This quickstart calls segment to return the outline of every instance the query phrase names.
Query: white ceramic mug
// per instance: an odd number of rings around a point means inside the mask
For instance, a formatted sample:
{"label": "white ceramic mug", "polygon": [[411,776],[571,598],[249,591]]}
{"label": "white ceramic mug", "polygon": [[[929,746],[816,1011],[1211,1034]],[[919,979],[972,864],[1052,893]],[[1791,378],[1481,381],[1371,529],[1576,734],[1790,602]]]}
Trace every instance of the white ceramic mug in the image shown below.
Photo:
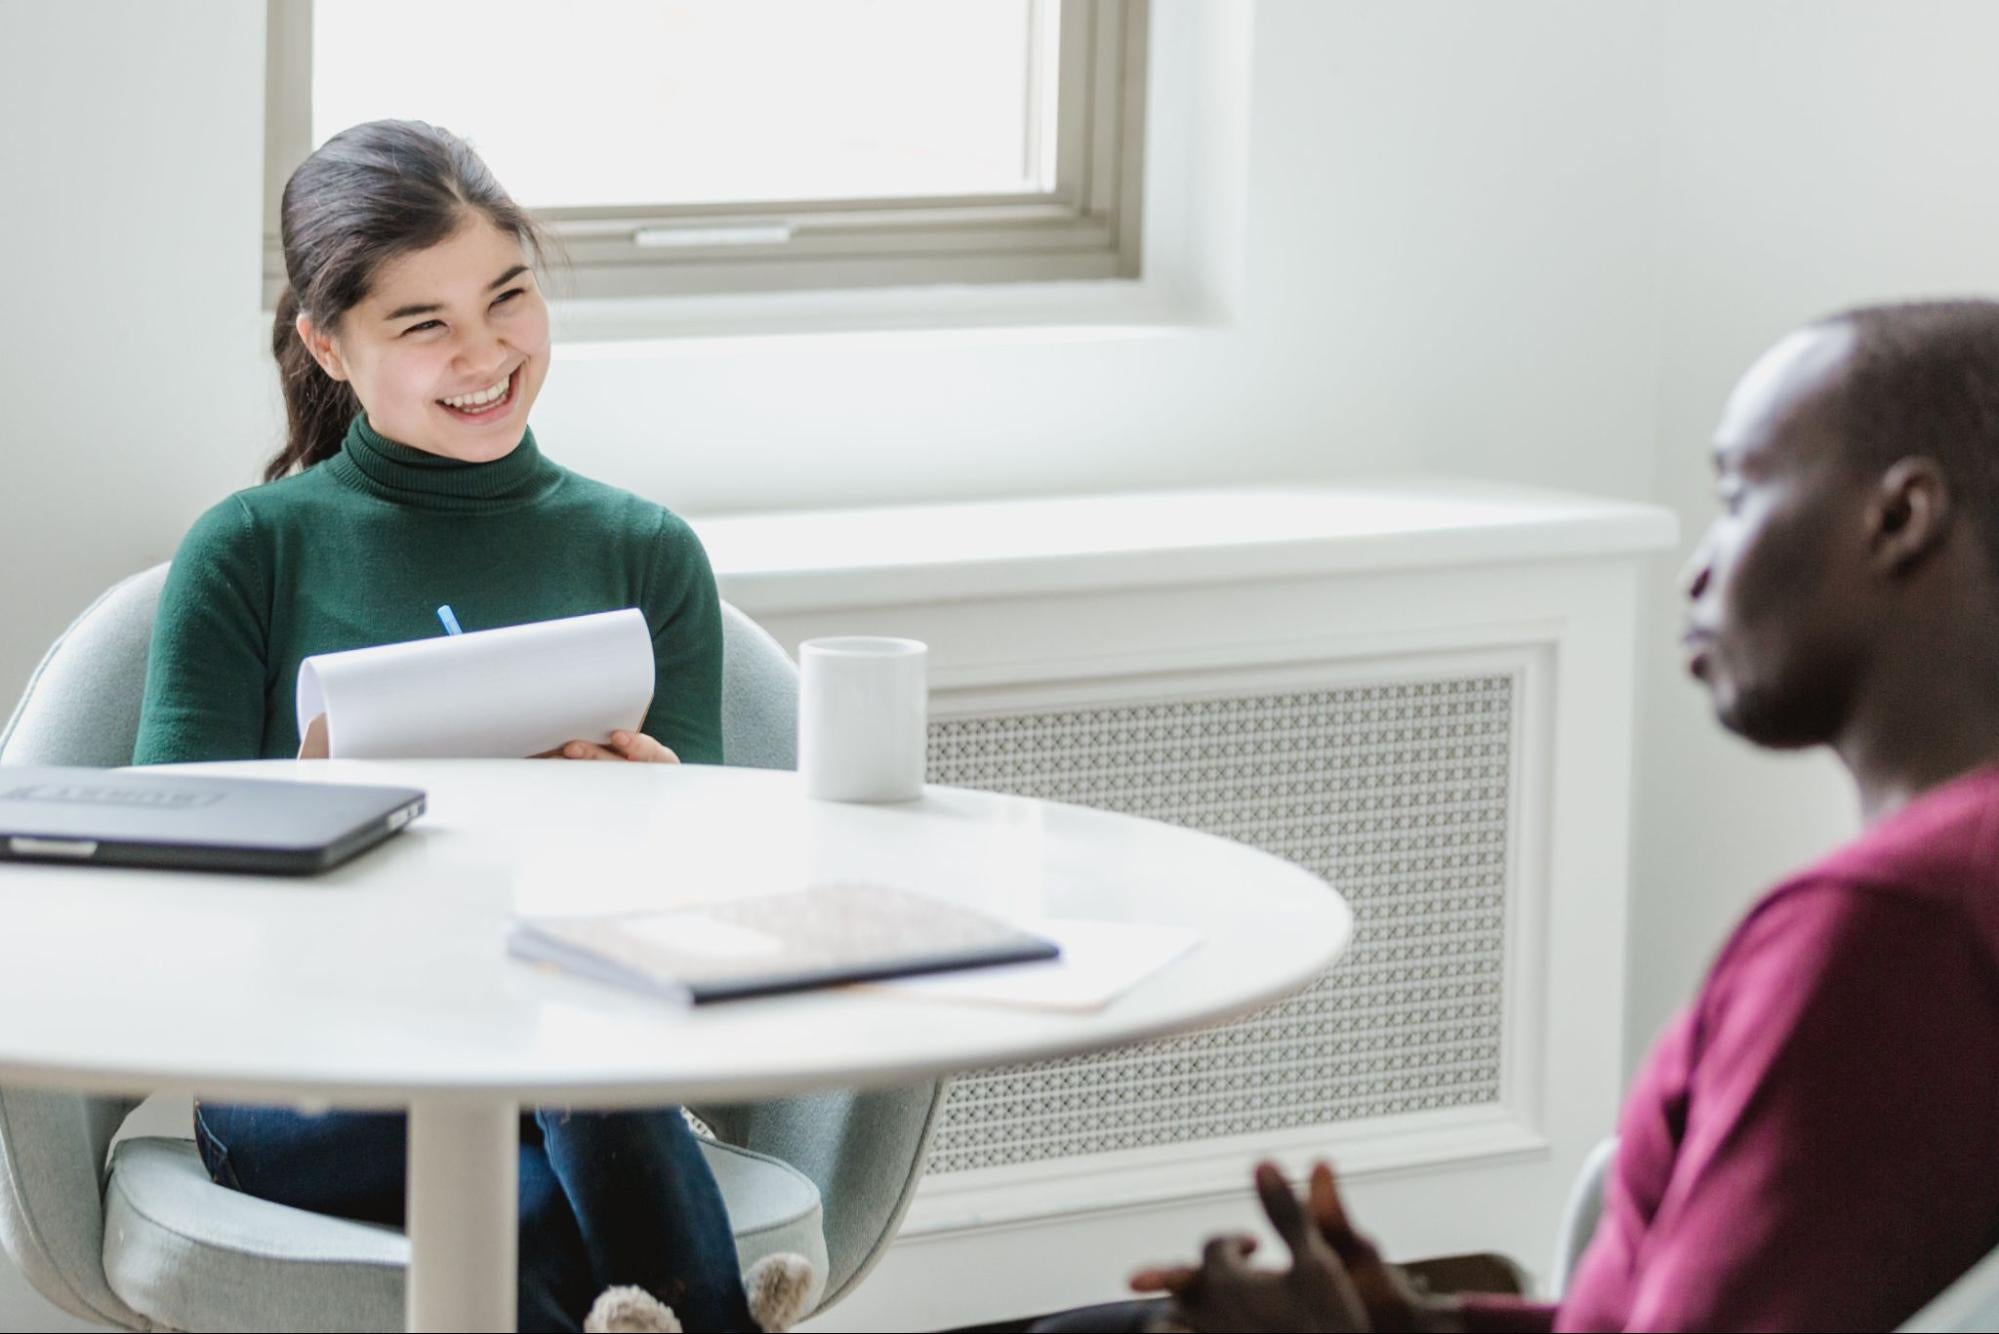
{"label": "white ceramic mug", "polygon": [[916,799],[923,791],[927,737],[927,645],[917,640],[882,637],[849,636],[807,640],[800,645],[798,757],[805,795],[817,799],[860,802],[886,802]]}

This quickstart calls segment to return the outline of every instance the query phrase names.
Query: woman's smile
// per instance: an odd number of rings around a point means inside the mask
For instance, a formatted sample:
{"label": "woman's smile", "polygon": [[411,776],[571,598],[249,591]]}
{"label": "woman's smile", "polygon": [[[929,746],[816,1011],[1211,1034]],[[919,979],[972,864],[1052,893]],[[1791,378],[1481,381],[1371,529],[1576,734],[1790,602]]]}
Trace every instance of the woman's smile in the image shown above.
{"label": "woman's smile", "polygon": [[468,393],[434,401],[450,418],[468,425],[485,425],[506,419],[516,401],[520,378],[526,365],[523,360],[505,378],[488,387]]}

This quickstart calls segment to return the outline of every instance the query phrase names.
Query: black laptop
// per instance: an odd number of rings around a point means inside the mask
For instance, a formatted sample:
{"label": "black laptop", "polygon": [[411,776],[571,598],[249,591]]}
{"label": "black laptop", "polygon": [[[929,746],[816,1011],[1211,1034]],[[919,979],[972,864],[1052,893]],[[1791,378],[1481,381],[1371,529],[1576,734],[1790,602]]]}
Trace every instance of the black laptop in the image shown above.
{"label": "black laptop", "polygon": [[305,875],[326,870],[387,839],[425,811],[425,792],[413,789],[312,782],[226,778],[131,770],[0,766],[0,859]]}

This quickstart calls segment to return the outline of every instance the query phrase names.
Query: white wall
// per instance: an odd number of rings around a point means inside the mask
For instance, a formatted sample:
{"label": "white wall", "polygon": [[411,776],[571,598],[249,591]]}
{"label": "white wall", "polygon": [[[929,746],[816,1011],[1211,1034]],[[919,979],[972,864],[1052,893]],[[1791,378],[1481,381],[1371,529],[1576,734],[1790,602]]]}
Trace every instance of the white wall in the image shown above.
{"label": "white wall", "polygon": [[0,52],[0,254],[5,256],[5,296],[0,298],[0,376],[7,417],[0,458],[0,693],[10,703],[48,639],[110,579],[170,553],[179,531],[214,498],[250,480],[258,453],[273,434],[272,379],[257,360],[264,329],[258,313],[263,5],[255,0],[185,6],[7,1]]}
{"label": "white wall", "polygon": [[[6,418],[0,437],[0,706],[8,709],[47,640],[106,582],[169,553],[180,529],[218,495],[246,483],[275,424],[266,375],[256,355],[264,330],[257,316],[263,0],[214,0],[200,5],[6,0],[0,12],[0,199],[0,385]],[[13,1265],[0,1255],[0,1330],[85,1329],[30,1292]]]}
{"label": "white wall", "polygon": [[[1647,488],[1655,327],[1648,270],[1655,55],[1644,6],[1569,4],[1348,4],[1279,0],[1256,10],[1244,183],[1247,267],[1232,323],[1183,337],[1038,340],[882,337],[703,341],[660,356],[558,364],[537,410],[537,435],[567,460],[694,510],[1095,489],[1461,464],[1633,493]],[[1183,171],[1179,156],[1154,141],[1162,172]],[[1165,0],[1166,9],[1219,0]]]}
{"label": "white wall", "polygon": [[[1705,436],[1732,375],[1783,328],[1832,306],[1881,295],[1994,286],[1999,182],[1986,165],[1999,105],[1984,66],[1999,34],[1999,6],[1854,0],[1508,0],[1260,0],[1250,52],[1245,144],[1219,150],[1210,189],[1240,192],[1243,263],[1222,323],[1170,337],[748,338],[686,342],[657,355],[573,356],[554,368],[535,426],[555,457],[691,512],[1443,468],[1665,501],[1705,521]],[[278,430],[256,289],[261,160],[262,0],[195,5],[7,0],[0,56],[0,253],[8,256],[0,361],[9,419],[0,447],[0,697],[11,698],[50,636],[107,581],[168,553],[198,510],[251,477]],[[1661,595],[1644,645],[1631,1034],[1642,1042],[1692,983],[1721,929],[1761,882],[1850,827],[1845,791],[1823,762],[1762,760],[1719,738],[1674,666],[1672,598]],[[45,1321],[0,1264],[0,1330]],[[1224,109],[1176,104],[1156,111],[1190,137]]]}

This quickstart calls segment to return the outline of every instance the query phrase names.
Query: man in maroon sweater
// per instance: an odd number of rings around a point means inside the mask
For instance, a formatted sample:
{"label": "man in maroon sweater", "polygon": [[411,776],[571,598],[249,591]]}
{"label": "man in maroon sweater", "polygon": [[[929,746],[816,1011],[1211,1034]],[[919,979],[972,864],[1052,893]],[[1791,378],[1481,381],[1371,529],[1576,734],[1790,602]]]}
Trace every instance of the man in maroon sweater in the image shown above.
{"label": "man in maroon sweater", "polygon": [[1216,1238],[1196,1266],[1146,1271],[1133,1284],[1171,1300],[1059,1326],[1225,1330],[1886,1330],[1900,1324],[1999,1242],[1999,303],[1957,302],[1862,309],[1803,329],[1774,346],[1743,378],[1726,406],[1713,448],[1721,512],[1687,570],[1686,658],[1728,730],[1768,748],[1830,745],[1852,774],[1867,827],[1859,838],[1764,894],[1725,943],[1693,1002],[1661,1036],[1626,1100],[1600,1224],[1568,1292],[1556,1306],[1501,1299],[1421,1299],[1346,1220],[1330,1171],[1318,1166],[1302,1204],[1272,1167],[1258,1169],[1257,1188],[1292,1257],[1287,1268],[1255,1267],[1243,1238]]}

